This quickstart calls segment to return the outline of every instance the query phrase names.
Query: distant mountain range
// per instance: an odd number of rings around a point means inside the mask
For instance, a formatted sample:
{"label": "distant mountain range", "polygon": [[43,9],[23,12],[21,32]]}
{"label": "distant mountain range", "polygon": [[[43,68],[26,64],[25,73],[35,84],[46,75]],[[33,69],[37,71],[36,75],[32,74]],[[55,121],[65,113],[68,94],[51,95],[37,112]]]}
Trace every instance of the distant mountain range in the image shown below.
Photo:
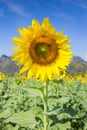
{"label": "distant mountain range", "polygon": [[12,61],[10,56],[5,55],[3,54],[0,58],[0,72],[2,72],[6,74],[13,74],[17,72],[18,72],[18,67],[15,62]]}
{"label": "distant mountain range", "polygon": [[[73,56],[73,58],[70,65],[67,67],[67,73],[69,73],[73,75],[76,74],[80,73],[84,73],[87,72],[87,62],[80,57],[78,56]],[[0,72],[2,72],[6,74],[13,74],[19,71],[19,66],[16,65],[16,62],[13,62],[10,56],[5,55],[3,54],[0,58]]]}
{"label": "distant mountain range", "polygon": [[73,75],[78,74],[82,73],[80,74],[82,74],[87,72],[87,61],[83,60],[81,57],[77,56],[73,56],[73,58],[70,65],[67,67],[67,72]]}

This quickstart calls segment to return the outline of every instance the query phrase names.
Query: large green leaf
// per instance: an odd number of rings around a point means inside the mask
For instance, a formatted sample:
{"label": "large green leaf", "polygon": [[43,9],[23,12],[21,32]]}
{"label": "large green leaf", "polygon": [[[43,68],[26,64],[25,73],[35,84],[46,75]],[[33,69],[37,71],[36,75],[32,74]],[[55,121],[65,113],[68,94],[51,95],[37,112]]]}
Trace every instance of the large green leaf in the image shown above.
{"label": "large green leaf", "polygon": [[27,111],[25,112],[21,112],[13,114],[12,116],[7,119],[6,118],[6,123],[12,122],[13,123],[18,124],[22,126],[28,126],[30,128],[34,128],[37,123],[35,119],[35,115],[31,112],[33,111]]}
{"label": "large green leaf", "polygon": [[31,87],[26,87],[28,88],[24,88],[24,90],[28,91],[31,96],[40,97],[42,100],[43,98],[43,93],[39,88]]}

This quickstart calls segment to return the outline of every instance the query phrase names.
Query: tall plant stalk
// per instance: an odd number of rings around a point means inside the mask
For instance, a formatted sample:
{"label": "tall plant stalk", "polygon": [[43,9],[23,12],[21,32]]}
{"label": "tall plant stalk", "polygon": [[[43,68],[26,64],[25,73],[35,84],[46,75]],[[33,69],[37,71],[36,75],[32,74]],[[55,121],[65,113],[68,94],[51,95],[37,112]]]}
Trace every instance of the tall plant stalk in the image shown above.
{"label": "tall plant stalk", "polygon": [[49,126],[48,117],[46,114],[46,113],[48,110],[48,82],[47,80],[46,85],[44,89],[44,102],[43,100],[44,104],[44,130],[48,130],[48,124]]}

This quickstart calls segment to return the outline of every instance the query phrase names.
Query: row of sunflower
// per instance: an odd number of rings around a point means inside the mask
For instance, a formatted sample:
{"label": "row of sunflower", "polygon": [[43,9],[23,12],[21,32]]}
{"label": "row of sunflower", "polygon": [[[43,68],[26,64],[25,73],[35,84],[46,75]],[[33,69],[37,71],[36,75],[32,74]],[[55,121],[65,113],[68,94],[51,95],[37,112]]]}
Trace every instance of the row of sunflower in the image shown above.
{"label": "row of sunflower", "polygon": [[[67,71],[60,71],[60,73],[59,77],[56,78],[62,78],[60,79],[65,80],[66,78],[67,82],[71,82],[75,80],[78,80],[84,83],[87,83],[87,73],[81,74],[72,75],[67,73],[65,72]],[[26,75],[22,73],[18,73],[17,76],[18,77],[19,77],[22,83],[26,83],[27,81],[27,76]],[[6,75],[8,78],[11,77],[11,75],[7,75],[1,72],[0,73],[0,82]],[[13,74],[12,77],[14,76]],[[38,81],[38,80],[37,79],[37,81]],[[20,85],[20,82],[19,83]]]}
{"label": "row of sunflower", "polygon": [[73,75],[66,73],[66,71],[64,70],[62,71],[60,71],[60,76],[58,76],[62,79],[67,79],[68,82],[72,82],[74,80],[78,80],[84,82],[82,83],[87,83],[87,73],[81,74],[77,73],[79,74]]}
{"label": "row of sunflower", "polygon": [[1,72],[0,73],[0,82],[5,76],[5,74]]}

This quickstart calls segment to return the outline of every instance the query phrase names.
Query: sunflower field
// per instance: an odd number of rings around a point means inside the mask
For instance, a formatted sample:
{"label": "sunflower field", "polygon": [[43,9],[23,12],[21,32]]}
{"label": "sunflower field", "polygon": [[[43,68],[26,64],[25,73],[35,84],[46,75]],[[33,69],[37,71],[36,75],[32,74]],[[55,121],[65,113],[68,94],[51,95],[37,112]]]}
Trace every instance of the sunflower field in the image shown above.
{"label": "sunflower field", "polygon": [[49,124],[48,126],[48,130],[87,130],[87,74],[81,75],[81,74],[74,76],[74,77],[68,74],[64,75],[61,75],[61,77],[56,78],[53,80],[49,81],[48,86],[48,110],[45,114],[44,109],[43,103],[44,93],[44,88],[46,87],[46,83],[42,83],[33,79],[27,79],[25,75],[21,74],[9,75],[1,74],[4,75],[0,80],[0,130],[43,130],[44,122],[44,114],[47,115]]}
{"label": "sunflower field", "polygon": [[33,19],[31,25],[26,28],[24,26],[22,29],[18,28],[18,32],[20,35],[20,37],[13,37],[12,42],[17,45],[12,48],[16,51],[12,56],[12,60],[19,66],[19,72],[11,75],[6,75],[1,72],[0,75],[0,130],[87,130],[87,75],[86,73],[82,75],[80,74],[73,76],[67,73],[67,67],[70,63],[72,58],[73,58],[71,48],[72,47],[67,44],[72,41],[70,40],[67,35],[63,35],[63,31],[56,32],[56,30],[50,22],[49,18],[44,18],[41,25],[37,19]]}

